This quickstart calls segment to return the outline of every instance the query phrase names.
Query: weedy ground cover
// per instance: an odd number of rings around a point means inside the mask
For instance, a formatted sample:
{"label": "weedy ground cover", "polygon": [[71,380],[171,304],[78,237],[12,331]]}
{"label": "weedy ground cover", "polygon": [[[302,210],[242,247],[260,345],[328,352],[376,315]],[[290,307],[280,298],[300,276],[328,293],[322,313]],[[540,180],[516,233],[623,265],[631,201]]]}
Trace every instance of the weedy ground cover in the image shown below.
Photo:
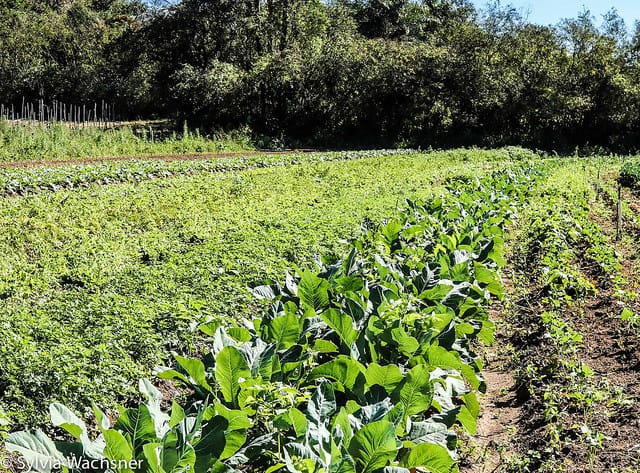
{"label": "weedy ground cover", "polygon": [[66,164],[57,165],[53,163],[46,166],[39,166],[32,168],[12,168],[0,169],[0,196],[17,196],[87,187],[93,184],[107,185],[121,183],[132,183],[176,176],[185,176],[200,173],[210,173],[247,170],[270,167],[352,160],[367,158],[414,154],[419,152],[410,150],[376,150],[378,151],[298,153],[275,155],[268,154],[206,159],[169,161],[159,160],[131,160],[114,162]]}

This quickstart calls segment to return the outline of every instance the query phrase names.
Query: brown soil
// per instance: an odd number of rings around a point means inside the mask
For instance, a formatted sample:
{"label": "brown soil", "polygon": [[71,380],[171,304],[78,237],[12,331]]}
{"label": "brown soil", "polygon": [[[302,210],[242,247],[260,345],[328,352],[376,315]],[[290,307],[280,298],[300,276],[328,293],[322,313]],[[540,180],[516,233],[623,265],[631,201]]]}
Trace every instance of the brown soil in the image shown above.
{"label": "brown soil", "polygon": [[[573,441],[568,441],[559,455],[549,463],[570,472],[640,472],[640,343],[640,330],[619,318],[623,305],[616,297],[610,280],[602,275],[599,268],[583,260],[582,271],[598,286],[598,294],[579,303],[566,320],[583,336],[582,348],[578,352],[578,359],[594,371],[587,384],[607,397],[595,401],[591,409],[575,409],[561,413],[559,421],[566,433],[576,432]],[[479,473],[515,471],[508,460],[539,450],[543,459],[548,435],[544,420],[542,399],[517,388],[512,372],[515,367],[513,355],[505,352],[509,343],[515,347],[520,363],[535,361],[546,368],[555,366],[556,353],[540,329],[538,294],[525,301],[515,303],[518,318],[511,327],[503,321],[499,312],[492,315],[499,325],[495,346],[486,350],[486,368],[487,394],[482,401],[477,436],[469,442],[469,453],[462,459],[460,471],[464,473]],[[600,191],[597,196],[608,212],[593,212],[591,218],[609,237],[620,257],[627,290],[637,290],[640,285],[640,264],[637,247],[631,238],[616,242],[616,205],[607,193]],[[623,190],[623,197],[637,218],[623,222],[626,235],[640,236],[640,197]],[[601,434],[599,447],[589,445],[579,428],[586,423],[594,434]],[[523,469],[521,464],[517,471],[539,471],[535,461]],[[613,176],[606,176],[608,184],[613,186]],[[640,314],[640,300],[633,309]],[[508,297],[516,297],[507,286]],[[562,383],[561,375],[556,374],[556,382]]]}
{"label": "brown soil", "polygon": [[[515,389],[515,381],[510,367],[511,357],[503,348],[508,345],[508,339],[507,330],[502,319],[502,305],[498,304],[490,313],[491,319],[497,323],[496,339],[494,344],[484,351],[484,366],[483,373],[487,387],[486,393],[480,400],[480,415],[478,419],[476,436],[469,441],[469,451],[461,462],[460,469],[461,473],[487,473],[500,471],[503,458],[513,452],[512,440],[522,416]],[[510,285],[504,284],[507,289]]]}
{"label": "brown soil", "polygon": [[315,150],[308,150],[269,151],[226,152],[218,153],[204,153],[182,154],[130,156],[108,157],[92,157],[62,160],[35,160],[4,162],[0,162],[0,169],[21,168],[31,168],[48,166],[75,165],[81,165],[111,162],[132,161],[175,161],[206,160],[237,157],[248,157],[296,154],[318,152]]}
{"label": "brown soil", "polygon": [[582,466],[575,471],[620,471],[626,467],[640,468],[640,423],[637,415],[640,399],[640,385],[638,333],[619,317],[621,308],[610,294],[603,293],[591,300],[585,308],[584,314],[574,326],[584,335],[584,349],[580,352],[581,360],[594,370],[594,379],[597,385],[614,393],[618,390],[619,396],[613,396],[608,402],[609,406],[596,409],[590,424],[592,430],[602,433],[605,437],[602,444],[603,448],[598,450],[591,465],[582,465],[586,451],[583,445],[571,452],[571,456],[576,465]]}

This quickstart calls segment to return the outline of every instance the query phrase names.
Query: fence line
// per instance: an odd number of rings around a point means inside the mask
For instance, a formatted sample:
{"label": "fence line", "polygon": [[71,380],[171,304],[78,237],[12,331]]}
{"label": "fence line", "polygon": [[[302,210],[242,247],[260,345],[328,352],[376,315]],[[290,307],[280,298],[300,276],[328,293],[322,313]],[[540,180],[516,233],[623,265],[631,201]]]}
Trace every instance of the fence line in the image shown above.
{"label": "fence line", "polygon": [[86,126],[106,128],[117,120],[115,106],[102,100],[100,103],[96,102],[89,106],[85,104],[69,104],[56,100],[46,103],[43,99],[36,102],[28,102],[23,98],[20,104],[0,104],[0,117],[13,122],[35,122],[46,124],[61,122],[80,127]]}

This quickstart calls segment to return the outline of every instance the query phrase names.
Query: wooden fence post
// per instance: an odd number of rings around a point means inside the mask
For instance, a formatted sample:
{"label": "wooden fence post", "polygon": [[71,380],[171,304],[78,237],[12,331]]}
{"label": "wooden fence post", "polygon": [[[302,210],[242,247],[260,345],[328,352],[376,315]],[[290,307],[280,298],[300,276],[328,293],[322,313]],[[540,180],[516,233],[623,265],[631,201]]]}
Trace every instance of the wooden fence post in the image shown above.
{"label": "wooden fence post", "polygon": [[622,237],[623,216],[622,209],[622,186],[618,183],[618,191],[617,214],[617,226],[616,238],[619,242]]}

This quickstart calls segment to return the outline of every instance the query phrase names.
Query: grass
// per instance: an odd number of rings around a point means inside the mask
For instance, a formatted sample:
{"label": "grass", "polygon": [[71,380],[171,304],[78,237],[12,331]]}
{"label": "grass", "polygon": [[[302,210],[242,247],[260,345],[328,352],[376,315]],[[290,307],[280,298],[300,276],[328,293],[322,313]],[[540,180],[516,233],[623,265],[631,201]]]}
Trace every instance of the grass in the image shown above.
{"label": "grass", "polygon": [[17,426],[41,424],[47,404],[57,400],[78,409],[95,401],[105,406],[107,399],[126,398],[137,377],[148,375],[153,366],[163,362],[162,355],[170,350],[193,354],[201,351],[193,325],[208,318],[240,318],[251,315],[256,306],[245,285],[269,277],[281,278],[285,266],[311,260],[316,252],[336,250],[341,240],[355,235],[363,219],[380,220],[403,199],[425,197],[439,191],[439,182],[452,175],[482,173],[499,164],[485,161],[489,152],[457,151],[448,153],[378,156],[352,161],[308,163],[301,165],[215,174],[201,173],[164,179],[60,191],[0,200],[0,330],[4,341],[0,349],[0,384],[3,406]]}
{"label": "grass", "polygon": [[233,133],[225,135],[203,136],[197,132],[192,132],[185,126],[181,134],[173,133],[161,139],[143,127],[139,134],[130,125],[104,130],[96,127],[72,128],[62,123],[55,123],[50,125],[34,124],[13,125],[4,119],[0,119],[0,162],[40,160],[69,160],[94,157],[129,156],[168,154],[245,151],[255,149],[247,137],[241,133]]}

